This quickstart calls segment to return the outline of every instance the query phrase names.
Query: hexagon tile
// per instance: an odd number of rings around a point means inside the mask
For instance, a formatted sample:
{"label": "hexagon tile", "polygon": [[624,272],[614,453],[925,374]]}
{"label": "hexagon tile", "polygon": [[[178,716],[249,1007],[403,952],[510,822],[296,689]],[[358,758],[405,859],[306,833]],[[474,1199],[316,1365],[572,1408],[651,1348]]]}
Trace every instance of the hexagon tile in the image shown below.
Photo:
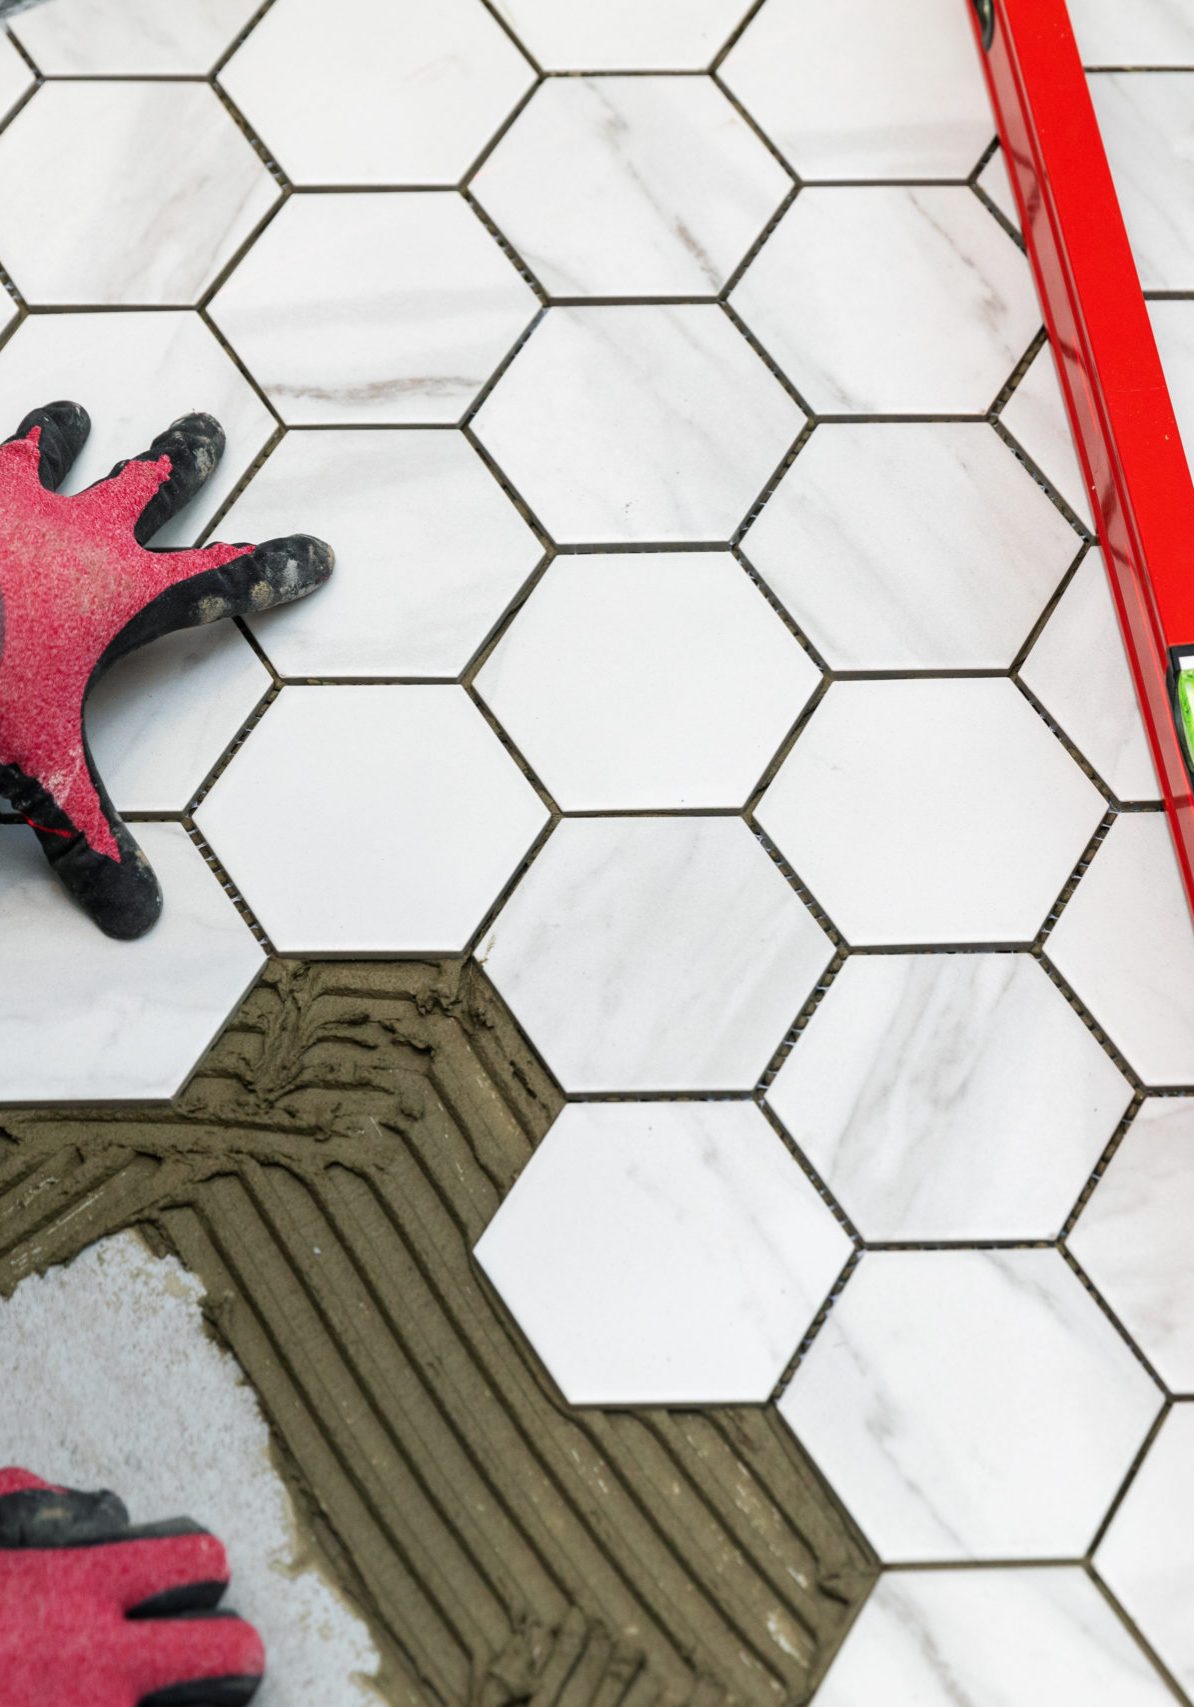
{"label": "hexagon tile", "polygon": [[309,425],[456,422],[533,317],[537,304],[534,294],[472,209],[454,192],[358,193],[292,196],[210,302],[212,317],[287,422]]}
{"label": "hexagon tile", "polygon": [[335,51],[352,69],[350,77],[329,76],[327,16],[320,0],[277,0],[219,73],[222,84],[296,184],[454,184],[534,80],[531,66],[486,8],[472,0],[436,0],[432,7],[414,0],[344,0],[335,13]]}
{"label": "hexagon tile", "polygon": [[715,304],[656,307],[572,307],[551,309],[475,415],[476,433],[558,543],[728,541],[805,424],[806,417]]}
{"label": "hexagon tile", "polygon": [[753,1102],[574,1104],[564,1109],[474,1253],[508,1303],[571,1403],[636,1404],[765,1401],[851,1252],[851,1242]]}
{"label": "hexagon tile", "polygon": [[454,686],[358,686],[285,688],[199,807],[195,820],[279,949],[286,951],[449,953],[462,950],[548,820],[545,807],[462,690]]}
{"label": "hexagon tile", "polygon": [[838,1491],[886,1562],[1057,1559],[1084,1555],[1161,1407],[1162,1394],[1056,1250],[869,1252],[851,1278],[779,1403],[782,1415]]}
{"label": "hexagon tile", "polygon": [[1074,532],[986,423],[834,423],[817,428],[741,542],[750,561],[832,668],[842,670],[1008,668],[1066,572],[1080,544]]}
{"label": "hexagon tile", "polygon": [[1104,816],[1103,799],[1020,693],[1005,679],[839,681],[831,687],[758,805],[757,820],[852,944],[1030,942]]}
{"label": "hexagon tile", "polygon": [[[188,81],[47,81],[0,136],[0,220],[5,264],[28,302],[44,304],[178,305],[195,302],[278,200],[280,188],[209,86]],[[46,220],[45,208],[69,180],[73,214],[69,220]]]}
{"label": "hexagon tile", "polygon": [[556,79],[542,85],[471,182],[474,194],[553,296],[715,295],[791,189],[790,178],[723,94],[706,78],[605,77]]}
{"label": "hexagon tile", "polygon": [[854,955],[840,971],[766,1093],[772,1108],[868,1240],[1055,1238],[1130,1101],[1131,1087],[1037,963],[1024,954]]}
{"label": "hexagon tile", "polygon": [[561,822],[477,951],[481,963],[567,1091],[750,1090],[832,958],[831,941],[744,825],[729,817],[576,818]]}
{"label": "hexagon tile", "polygon": [[733,807],[743,804],[784,736],[822,679],[815,665],[729,553],[573,555],[556,559],[476,678],[477,689],[565,811],[635,808]]}

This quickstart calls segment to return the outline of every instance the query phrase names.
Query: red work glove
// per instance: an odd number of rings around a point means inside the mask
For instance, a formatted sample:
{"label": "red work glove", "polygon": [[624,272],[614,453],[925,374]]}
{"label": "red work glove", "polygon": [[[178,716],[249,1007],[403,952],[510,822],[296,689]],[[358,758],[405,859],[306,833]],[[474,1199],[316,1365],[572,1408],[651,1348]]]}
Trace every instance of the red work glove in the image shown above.
{"label": "red work glove", "polygon": [[0,1699],[5,1707],[242,1707],[255,1693],[264,1669],[263,1647],[255,1630],[235,1615],[215,1610],[230,1577],[224,1547],[213,1535],[185,1519],[132,1528],[122,1502],[114,1494],[55,1489],[22,1469],[0,1469]]}

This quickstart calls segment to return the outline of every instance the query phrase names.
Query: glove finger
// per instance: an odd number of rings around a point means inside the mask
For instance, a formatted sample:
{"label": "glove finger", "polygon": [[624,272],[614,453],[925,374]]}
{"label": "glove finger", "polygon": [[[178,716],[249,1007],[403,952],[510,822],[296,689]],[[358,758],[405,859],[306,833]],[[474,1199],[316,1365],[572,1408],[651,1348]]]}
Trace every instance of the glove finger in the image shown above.
{"label": "glove finger", "polygon": [[41,485],[55,491],[62,483],[89,436],[91,423],[87,411],[77,403],[63,400],[50,403],[27,414],[10,441],[27,439],[33,429],[38,429],[39,471]]}
{"label": "glove finger", "polygon": [[130,461],[157,461],[163,456],[169,459],[170,471],[167,478],[150,499],[134,526],[134,537],[142,545],[196,495],[216,468],[225,448],[225,435],[218,421],[209,414],[197,412],[179,418],[155,438],[148,450],[116,464],[107,478],[114,478]]}
{"label": "glove finger", "polygon": [[149,604],[122,630],[107,654],[112,660],[170,631],[205,624],[229,616],[246,615],[304,597],[322,585],[331,575],[335,557],[327,543],[309,536],[297,535],[245,549],[243,556],[175,583]]}
{"label": "glove finger", "polygon": [[182,1707],[186,1703],[233,1707],[250,1699],[265,1669],[265,1656],[260,1637],[252,1626],[233,1614],[208,1613],[187,1617],[129,1622],[124,1626],[120,1641],[127,1658],[127,1674],[140,1707]]}
{"label": "glove finger", "polygon": [[162,908],[161,890],[148,861],[123,821],[115,813],[102,790],[110,831],[120,854],[119,861],[93,849],[82,834],[47,800],[48,809],[36,819],[28,818],[47,859],[67,891],[106,935],[128,941],[143,935],[156,923]]}
{"label": "glove finger", "polygon": [[106,1490],[92,1492],[43,1486],[13,1490],[0,1496],[0,1548],[57,1548],[85,1546],[115,1538],[128,1527],[128,1511],[116,1495]]}

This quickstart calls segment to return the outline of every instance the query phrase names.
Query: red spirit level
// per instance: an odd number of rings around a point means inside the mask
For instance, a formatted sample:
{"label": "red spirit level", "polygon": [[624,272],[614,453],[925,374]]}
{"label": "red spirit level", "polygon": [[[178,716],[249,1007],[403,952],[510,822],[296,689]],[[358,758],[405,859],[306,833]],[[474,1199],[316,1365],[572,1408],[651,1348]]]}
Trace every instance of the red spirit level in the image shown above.
{"label": "red spirit level", "polygon": [[1194,900],[1194,488],[1064,0],[971,0],[977,41],[1084,478],[1088,489],[1188,899]]}

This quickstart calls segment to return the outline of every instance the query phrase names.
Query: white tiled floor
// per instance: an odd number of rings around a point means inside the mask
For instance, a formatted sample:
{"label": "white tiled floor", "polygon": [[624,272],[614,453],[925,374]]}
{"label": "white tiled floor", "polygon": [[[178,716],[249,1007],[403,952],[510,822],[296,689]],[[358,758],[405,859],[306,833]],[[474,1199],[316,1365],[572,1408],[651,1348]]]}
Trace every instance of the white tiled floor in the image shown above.
{"label": "white tiled floor", "polygon": [[[79,396],[96,425],[76,478],[90,481],[187,408],[210,408],[228,429],[229,453],[210,490],[162,538],[325,533],[339,553],[331,586],[299,608],[149,650],[96,692],[94,742],[121,806],[182,821],[137,827],[165,882],[167,915],[144,945],[109,944],[68,909],[20,825],[0,826],[0,925],[6,942],[38,940],[32,978],[0,1010],[0,1099],[171,1095],[262,962],[261,949],[186,833],[205,838],[276,949],[344,955],[475,951],[570,1100],[478,1251],[566,1398],[585,1403],[776,1401],[885,1562],[939,1566],[886,1573],[818,1697],[827,1706],[1158,1707],[1171,1697],[1145,1645],[1192,1692],[1189,1399],[1134,1462],[1168,1395],[1194,1392],[1187,1198],[1194,1066],[1194,948],[1105,584],[1025,257],[971,181],[1012,216],[961,0],[845,0],[837,7],[746,0],[341,0],[274,0],[251,31],[248,0],[47,0],[11,27],[44,80],[0,135],[0,396],[7,420],[54,396]],[[1146,131],[1173,141],[1180,189],[1194,9],[1183,0],[1072,0],[1091,63],[1170,65],[1155,105],[1104,76],[1114,154]],[[1180,417],[1194,435],[1194,315],[1184,300],[1151,304]],[[1181,222],[1155,218],[1147,169],[1128,162],[1151,273],[1187,288]],[[0,36],[0,115],[25,97],[34,72]],[[281,689],[209,790],[206,779],[276,676]],[[779,1394],[811,1322],[830,1309]]]}

